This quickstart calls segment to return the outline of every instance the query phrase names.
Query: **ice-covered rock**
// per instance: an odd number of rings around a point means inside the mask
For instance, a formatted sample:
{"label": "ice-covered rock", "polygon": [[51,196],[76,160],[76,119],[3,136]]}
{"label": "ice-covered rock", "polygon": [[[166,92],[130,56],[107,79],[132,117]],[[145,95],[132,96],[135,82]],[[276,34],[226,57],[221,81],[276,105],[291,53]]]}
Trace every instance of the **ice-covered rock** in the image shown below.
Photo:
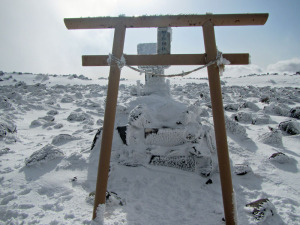
{"label": "ice-covered rock", "polygon": [[300,134],[300,123],[296,121],[288,120],[290,121],[285,121],[280,123],[278,127],[281,130],[285,132],[286,132],[291,135],[295,135]]}
{"label": "ice-covered rock", "polygon": [[10,101],[7,97],[3,96],[0,96],[0,108],[5,110],[9,110],[13,109],[12,105]]}
{"label": "ice-covered rock", "polygon": [[290,117],[298,119],[300,119],[300,107],[298,106],[299,107],[295,107],[290,110]]}
{"label": "ice-covered rock", "polygon": [[226,130],[233,134],[238,136],[241,137],[246,138],[248,137],[246,131],[245,127],[244,127],[234,120],[230,118],[227,116],[225,116],[225,120]]}
{"label": "ice-covered rock", "polygon": [[269,124],[271,121],[271,117],[269,115],[265,114],[262,114],[258,113],[253,115],[252,124],[256,125],[265,124]]}
{"label": "ice-covered rock", "polygon": [[0,137],[4,137],[10,133],[12,134],[17,132],[17,128],[15,124],[9,120],[7,119],[1,119],[0,117]]}
{"label": "ice-covered rock", "polygon": [[248,108],[256,112],[260,110],[260,109],[255,103],[248,101],[244,103],[243,103],[241,107],[242,108]]}
{"label": "ice-covered rock", "polygon": [[52,139],[52,144],[57,146],[58,145],[62,145],[73,140],[79,139],[71,135],[67,134],[60,134],[56,136]]}
{"label": "ice-covered rock", "polygon": [[224,108],[226,111],[238,111],[240,107],[240,105],[236,103],[228,103],[230,104],[226,104]]}
{"label": "ice-covered rock", "polygon": [[46,163],[46,162],[54,159],[61,158],[64,156],[64,153],[58,148],[52,145],[48,144],[41,149],[34,152],[29,158],[25,159],[25,165],[28,166],[38,165],[42,163]]}
{"label": "ice-covered rock", "polygon": [[272,115],[287,116],[285,117],[289,116],[290,112],[290,111],[289,107],[285,106],[286,105],[272,103],[268,106],[265,106],[263,110],[267,113]]}
{"label": "ice-covered rock", "polygon": [[82,112],[72,112],[67,118],[68,121],[71,122],[81,122],[86,120],[90,118],[91,117],[87,114]]}
{"label": "ice-covered rock", "polygon": [[252,172],[252,170],[250,166],[246,164],[235,164],[234,167],[234,173],[237,175],[244,175],[248,173]]}
{"label": "ice-covered rock", "polygon": [[274,206],[269,200],[270,199],[260,199],[247,204],[246,203],[246,207],[248,207],[253,215],[255,219],[261,222],[265,221],[268,217],[273,216],[276,214],[276,210]]}
{"label": "ice-covered rock", "polygon": [[33,120],[30,125],[30,129],[31,128],[42,126],[43,123],[39,120]]}
{"label": "ice-covered rock", "polygon": [[277,162],[281,164],[288,163],[290,160],[290,158],[285,154],[281,152],[277,152],[273,154],[268,158],[272,161]]}
{"label": "ice-covered rock", "polygon": [[47,112],[47,115],[49,115],[53,116],[58,114],[58,111],[56,110],[51,110]]}
{"label": "ice-covered rock", "polygon": [[259,141],[264,142],[262,143],[278,146],[282,146],[282,132],[278,129],[276,129],[270,128],[270,131],[259,136]]}
{"label": "ice-covered rock", "polygon": [[232,117],[235,121],[240,122],[247,123],[251,123],[252,121],[252,114],[247,112],[239,112],[237,113],[232,115]]}

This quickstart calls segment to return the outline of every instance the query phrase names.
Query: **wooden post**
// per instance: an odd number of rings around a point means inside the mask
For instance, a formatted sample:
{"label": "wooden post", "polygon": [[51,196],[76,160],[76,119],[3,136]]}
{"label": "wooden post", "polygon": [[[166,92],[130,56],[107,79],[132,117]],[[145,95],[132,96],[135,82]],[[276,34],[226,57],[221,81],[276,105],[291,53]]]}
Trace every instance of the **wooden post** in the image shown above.
{"label": "wooden post", "polygon": [[[108,178],[109,169],[111,152],[112,143],[115,118],[117,101],[120,77],[121,70],[115,62],[111,62],[110,69],[109,77],[107,94],[105,111],[102,138],[101,148],[99,162],[96,188],[94,206],[93,215],[93,219],[96,219],[96,214],[97,208],[99,204],[105,204]],[[123,53],[124,44],[126,27],[124,25],[120,25],[115,27],[113,46],[112,53],[114,56],[120,59]]]}
{"label": "wooden post", "polygon": [[[236,215],[235,216],[234,196],[230,167],[226,130],[222,97],[221,87],[219,73],[219,69],[215,63],[207,68],[208,70],[208,75],[212,105],[212,109],[216,141],[218,156],[219,167],[221,183],[224,209],[226,224],[229,225],[235,225],[237,221],[235,221]],[[203,26],[203,30],[205,49],[207,56],[207,63],[211,61],[216,59],[217,53],[216,41],[215,40],[214,26],[212,22],[208,20]]]}

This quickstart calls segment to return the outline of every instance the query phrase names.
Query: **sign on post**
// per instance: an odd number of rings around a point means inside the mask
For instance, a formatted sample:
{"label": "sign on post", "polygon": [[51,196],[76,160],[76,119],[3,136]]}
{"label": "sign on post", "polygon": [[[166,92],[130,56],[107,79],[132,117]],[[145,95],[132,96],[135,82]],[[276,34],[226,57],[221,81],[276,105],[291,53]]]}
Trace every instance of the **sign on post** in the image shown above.
{"label": "sign on post", "polygon": [[[214,29],[215,26],[233,26],[256,25],[264,25],[268,18],[268,14],[262,13],[260,14],[228,14],[184,15],[154,16],[128,17],[107,17],[85,18],[72,18],[64,20],[65,24],[68,29],[91,29],[114,28],[115,30],[112,54],[117,58],[121,58],[123,52],[125,33],[126,28],[157,27],[185,27],[192,26],[197,27],[202,26],[205,46],[205,54],[200,54],[174,55],[170,54],[144,55],[125,55],[127,65],[199,65],[205,64],[216,59],[217,52]],[[227,225],[233,225],[237,224],[235,210],[234,193],[232,183],[228,149],[223,106],[219,70],[215,63],[208,67],[208,74],[216,139],[219,167],[225,219]],[[107,101],[104,118],[103,132],[97,179],[96,191],[93,215],[94,220],[96,216],[96,211],[99,204],[105,204],[105,197],[107,184],[114,124],[118,92],[119,81],[121,72],[115,62],[110,65],[109,83],[107,93]],[[82,61],[84,66],[107,66],[107,55],[103,56],[83,56]],[[249,64],[249,54],[223,54],[223,57],[230,61],[231,65],[244,64]],[[165,51],[164,44],[161,44],[161,50]]]}

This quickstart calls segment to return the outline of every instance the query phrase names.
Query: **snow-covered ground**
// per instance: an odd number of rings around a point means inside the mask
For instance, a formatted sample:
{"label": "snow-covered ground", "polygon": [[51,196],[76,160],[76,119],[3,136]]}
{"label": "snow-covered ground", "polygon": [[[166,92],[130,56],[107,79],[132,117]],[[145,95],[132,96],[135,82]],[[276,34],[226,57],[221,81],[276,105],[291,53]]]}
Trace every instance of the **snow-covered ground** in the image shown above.
{"label": "snow-covered ground", "polygon": [[[99,149],[90,150],[94,137],[103,122],[107,84],[107,80],[88,80],[83,76],[64,76],[4,73],[0,77],[0,224],[92,224],[93,194],[95,187]],[[267,74],[236,77],[222,77],[222,88],[227,127],[228,140],[232,169],[233,186],[235,191],[239,224],[253,224],[292,225],[300,224],[300,134],[300,79],[300,75],[292,74]],[[217,167],[206,177],[193,172],[162,166],[136,162],[137,166],[126,166],[120,162],[120,154],[130,147],[120,144],[120,138],[115,135],[108,187],[108,191],[116,193],[123,203],[121,207],[118,199],[111,197],[107,202],[104,217],[105,224],[152,225],[171,225],[226,224],[221,220],[224,216],[219,175]],[[209,90],[206,79],[171,79],[171,96],[167,102],[174,101],[179,108],[183,105],[192,106],[198,109],[200,123],[212,124]],[[136,82],[124,80],[120,84],[116,123],[116,127],[126,125],[131,114],[134,102],[142,101],[146,104],[159,98],[155,95],[145,97],[137,95]],[[162,105],[158,104],[150,111],[158,117]],[[170,111],[170,116],[163,115],[166,121],[174,118],[174,111]],[[133,148],[131,156],[127,154],[128,158],[136,156]],[[253,202],[264,198],[255,206]]]}

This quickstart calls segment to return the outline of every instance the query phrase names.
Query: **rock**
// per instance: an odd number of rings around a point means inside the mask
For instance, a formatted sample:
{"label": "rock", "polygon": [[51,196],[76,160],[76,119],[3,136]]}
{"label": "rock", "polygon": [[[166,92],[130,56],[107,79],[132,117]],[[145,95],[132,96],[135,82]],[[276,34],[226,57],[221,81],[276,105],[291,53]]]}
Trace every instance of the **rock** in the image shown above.
{"label": "rock", "polygon": [[226,105],[225,105],[224,109],[227,111],[238,111],[239,109],[239,104],[231,103]]}
{"label": "rock", "polygon": [[10,148],[2,148],[4,149],[0,149],[0,156],[6,154],[10,152]]}
{"label": "rock", "polygon": [[252,123],[252,115],[251,113],[243,112],[238,112],[237,114],[233,114],[232,117],[235,121],[247,123]]}
{"label": "rock", "polygon": [[44,120],[48,122],[52,122],[56,119],[51,115],[47,115],[49,116],[40,117],[38,118]]}
{"label": "rock", "polygon": [[86,120],[90,117],[85,113],[75,112],[72,112],[67,118],[68,121],[71,122],[75,121],[77,122],[81,122]]}
{"label": "rock", "polygon": [[248,108],[256,112],[260,110],[259,108],[255,103],[251,102],[244,102],[246,103],[242,104],[241,108]]}
{"label": "rock", "polygon": [[38,165],[54,159],[61,158],[64,156],[64,153],[58,148],[52,145],[48,144],[41,149],[34,152],[29,158],[25,159],[25,165],[28,166]]}
{"label": "rock", "polygon": [[127,145],[126,136],[126,134],[127,126],[123,126],[121,127],[117,127],[117,130],[119,134],[121,139],[122,139],[123,144]]}
{"label": "rock", "polygon": [[244,175],[250,172],[252,172],[252,170],[250,166],[246,164],[235,164],[234,169],[234,173],[237,175]]}
{"label": "rock", "polygon": [[291,135],[295,135],[300,134],[300,123],[299,123],[295,121],[289,120],[290,121],[285,121],[280,123],[278,127],[281,130],[285,132],[286,132]]}
{"label": "rock", "polygon": [[269,200],[270,199],[261,199],[257,200],[248,204],[245,206],[253,209],[251,213],[253,214],[255,219],[261,221],[261,222],[263,221],[270,216],[274,216],[276,212],[276,210],[274,206]]}
{"label": "rock", "polygon": [[274,129],[270,128],[271,130],[270,132],[260,135],[258,139],[262,142],[266,144],[274,145],[278,146],[282,146],[282,134],[280,130],[278,129]]}
{"label": "rock", "polygon": [[212,184],[213,183],[211,179],[208,179],[206,182],[206,184]]}
{"label": "rock", "polygon": [[15,133],[17,132],[17,128],[15,124],[10,121],[6,120],[0,119],[0,137],[4,137],[5,136],[9,133]]}
{"label": "rock", "polygon": [[233,134],[240,136],[238,137],[242,137],[246,138],[248,137],[246,131],[245,127],[244,127],[237,122],[233,120],[226,116],[225,115],[225,120],[226,130]]}
{"label": "rock", "polygon": [[67,134],[60,134],[56,136],[52,139],[52,144],[55,145],[62,145],[70,141],[74,140],[78,139],[77,138],[71,135]]}
{"label": "rock", "polygon": [[253,116],[252,123],[253,125],[268,124],[271,122],[271,117],[269,115],[263,114],[256,114]]}
{"label": "rock", "polygon": [[30,129],[31,128],[37,127],[42,125],[42,122],[39,120],[33,120],[30,125]]}
{"label": "rock", "polygon": [[289,162],[290,158],[288,156],[281,152],[278,152],[273,154],[268,158],[272,161],[279,162],[277,163],[283,164]]}
{"label": "rock", "polygon": [[298,106],[299,107],[295,107],[290,110],[290,117],[298,119],[300,119],[300,107]]}
{"label": "rock", "polygon": [[61,100],[62,103],[70,103],[74,101],[72,97],[68,95],[64,96]]}
{"label": "rock", "polygon": [[58,114],[58,111],[56,110],[51,110],[47,112],[47,115],[49,115],[53,116]]}
{"label": "rock", "polygon": [[273,103],[268,106],[265,106],[263,110],[267,113],[270,114],[282,116],[287,116],[285,117],[289,116],[290,112],[290,111],[287,106],[280,104],[275,104]]}
{"label": "rock", "polygon": [[269,104],[270,100],[269,96],[263,96],[260,98],[260,102]]}
{"label": "rock", "polygon": [[101,133],[103,129],[102,127],[98,129],[95,135],[91,146],[91,150],[93,150],[96,145],[97,142],[101,140],[99,140],[100,138]]}

